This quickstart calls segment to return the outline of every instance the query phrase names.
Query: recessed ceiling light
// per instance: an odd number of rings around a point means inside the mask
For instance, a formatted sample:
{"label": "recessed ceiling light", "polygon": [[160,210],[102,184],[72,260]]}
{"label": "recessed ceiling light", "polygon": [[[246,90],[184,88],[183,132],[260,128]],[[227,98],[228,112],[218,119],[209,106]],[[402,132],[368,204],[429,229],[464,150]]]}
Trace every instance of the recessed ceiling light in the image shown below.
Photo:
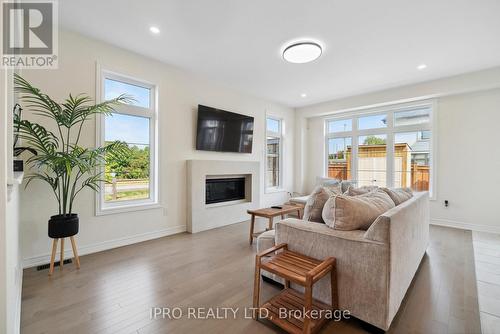
{"label": "recessed ceiling light", "polygon": [[427,65],[425,64],[421,64],[417,66],[418,71],[419,70],[423,70],[427,68]]}
{"label": "recessed ceiling light", "polygon": [[300,96],[303,98],[306,98],[307,96],[307,94],[306,93],[302,93]]}
{"label": "recessed ceiling light", "polygon": [[307,63],[313,61],[317,59],[321,56],[322,52],[322,47],[318,43],[312,42],[301,42],[299,43],[295,43],[287,46],[283,52],[283,58],[287,61],[293,63]]}
{"label": "recessed ceiling light", "polygon": [[160,29],[159,28],[155,26],[151,26],[149,29],[151,33],[152,32],[154,34],[158,34],[160,33]]}

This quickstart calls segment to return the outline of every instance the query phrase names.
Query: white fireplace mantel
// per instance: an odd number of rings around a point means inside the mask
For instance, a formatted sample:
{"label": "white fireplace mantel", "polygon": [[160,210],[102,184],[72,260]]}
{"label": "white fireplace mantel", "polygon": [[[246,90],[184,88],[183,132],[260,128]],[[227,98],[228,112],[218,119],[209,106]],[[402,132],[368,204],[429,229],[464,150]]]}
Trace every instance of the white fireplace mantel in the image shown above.
{"label": "white fireplace mantel", "polygon": [[[248,220],[247,210],[259,208],[260,200],[260,162],[256,161],[235,161],[213,160],[187,160],[187,178],[188,202],[187,213],[188,217],[187,228],[188,232],[194,233]],[[247,194],[245,200],[230,202],[219,203],[216,205],[205,203],[205,187],[207,178],[232,176],[239,175],[249,177],[246,187],[250,185],[250,189],[246,189]]]}

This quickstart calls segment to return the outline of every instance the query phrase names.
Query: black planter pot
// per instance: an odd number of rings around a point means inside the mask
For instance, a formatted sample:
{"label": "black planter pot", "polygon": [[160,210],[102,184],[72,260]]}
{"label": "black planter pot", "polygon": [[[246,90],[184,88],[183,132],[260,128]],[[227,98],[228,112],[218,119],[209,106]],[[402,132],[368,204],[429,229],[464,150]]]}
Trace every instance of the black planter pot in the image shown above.
{"label": "black planter pot", "polygon": [[78,214],[72,214],[70,215],[56,215],[52,216],[48,222],[48,236],[55,239],[58,238],[64,238],[73,236],[77,234],[79,230],[79,219]]}

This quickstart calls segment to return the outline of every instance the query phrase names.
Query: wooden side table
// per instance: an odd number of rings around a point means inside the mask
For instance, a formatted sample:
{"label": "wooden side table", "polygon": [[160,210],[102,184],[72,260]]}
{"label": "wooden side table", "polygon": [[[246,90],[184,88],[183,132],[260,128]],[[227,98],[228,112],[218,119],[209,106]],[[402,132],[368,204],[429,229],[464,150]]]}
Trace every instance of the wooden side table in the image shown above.
{"label": "wooden side table", "polygon": [[303,210],[303,206],[299,205],[290,205],[284,204],[281,209],[271,208],[267,208],[252,210],[247,210],[247,213],[251,215],[251,219],[249,239],[250,244],[254,243],[252,239],[265,231],[254,233],[255,218],[256,216],[266,218],[268,219],[268,226],[267,230],[273,229],[273,221],[274,217],[280,216],[284,220],[285,215],[291,213],[297,213],[300,219],[302,210]]}
{"label": "wooden side table", "polygon": [[[288,250],[287,244],[280,244],[256,255],[254,285],[253,308],[267,309],[267,312],[258,311],[253,314],[256,321],[261,315],[289,333],[313,333],[319,330],[327,321],[327,310],[333,311],[337,309],[337,290],[336,281],[335,258],[331,257],[321,261]],[[259,304],[261,268],[285,279],[285,287],[282,292],[262,305]],[[329,273],[331,277],[331,293],[332,297],[331,306],[318,301],[312,298],[313,284]],[[305,291],[303,294],[290,288],[290,281],[305,287]],[[311,310],[317,310],[318,317],[309,316]],[[270,258],[265,256],[274,253]],[[299,316],[302,311],[304,316]],[[286,317],[280,316],[285,313]],[[262,261],[264,257],[267,261]]]}

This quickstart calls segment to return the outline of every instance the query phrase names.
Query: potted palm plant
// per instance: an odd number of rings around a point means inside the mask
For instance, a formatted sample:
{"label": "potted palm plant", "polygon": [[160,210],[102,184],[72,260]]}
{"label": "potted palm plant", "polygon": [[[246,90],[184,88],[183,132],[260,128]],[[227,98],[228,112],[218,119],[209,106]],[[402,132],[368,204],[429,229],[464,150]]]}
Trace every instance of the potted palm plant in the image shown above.
{"label": "potted palm plant", "polygon": [[[115,107],[120,104],[128,103],[134,99],[124,95],[95,105],[88,95],[82,94],[75,96],[71,95],[60,104],[18,75],[15,75],[15,89],[19,96],[19,100],[25,107],[36,115],[48,118],[53,124],[51,131],[39,123],[17,117],[14,121],[16,135],[24,141],[23,145],[30,148],[29,152],[37,152],[25,160],[31,171],[27,178],[26,188],[33,180],[39,180],[48,184],[58,205],[58,213],[50,217],[48,224],[48,236],[56,240],[62,238],[71,237],[77,234],[79,230],[79,219],[78,214],[74,212],[74,202],[83,189],[89,188],[95,192],[99,191],[99,184],[102,180],[102,167],[108,157],[120,157],[127,154],[129,149],[125,143],[117,141],[106,143],[103,147],[91,148],[79,146],[84,124],[96,115],[110,115]],[[53,269],[53,258],[50,264]],[[53,257],[55,253],[53,244]]]}

